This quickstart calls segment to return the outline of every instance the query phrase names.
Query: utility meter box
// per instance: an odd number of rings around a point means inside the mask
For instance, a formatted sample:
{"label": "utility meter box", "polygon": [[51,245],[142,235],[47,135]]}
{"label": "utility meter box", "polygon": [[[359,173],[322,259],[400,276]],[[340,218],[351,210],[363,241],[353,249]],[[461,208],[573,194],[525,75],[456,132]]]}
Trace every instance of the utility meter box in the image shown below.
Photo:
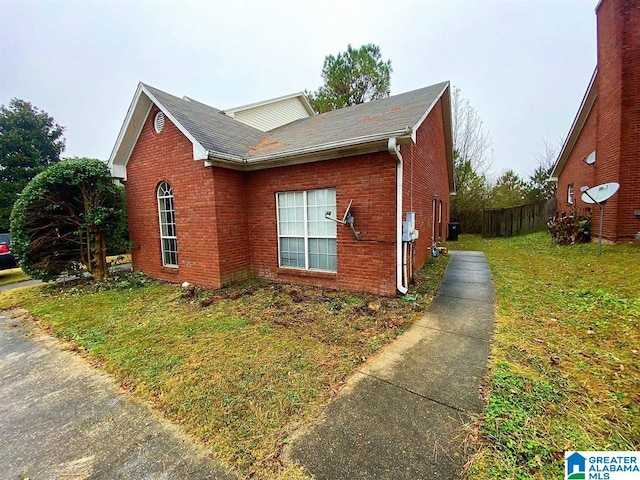
{"label": "utility meter box", "polygon": [[406,216],[406,220],[403,224],[402,233],[402,242],[410,242],[414,241],[419,238],[419,233],[415,226],[415,212],[407,212]]}

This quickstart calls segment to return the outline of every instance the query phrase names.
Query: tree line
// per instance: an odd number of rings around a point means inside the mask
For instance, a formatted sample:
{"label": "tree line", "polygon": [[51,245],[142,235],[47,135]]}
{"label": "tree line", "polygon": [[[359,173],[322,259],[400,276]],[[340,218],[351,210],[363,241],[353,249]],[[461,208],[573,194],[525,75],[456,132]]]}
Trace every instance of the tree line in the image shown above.
{"label": "tree line", "polygon": [[527,178],[523,178],[510,168],[493,180],[491,174],[493,163],[490,138],[478,113],[468,100],[462,96],[460,89],[453,87],[451,96],[452,106],[452,118],[454,142],[454,163],[456,183],[456,194],[451,201],[451,221],[461,223],[461,231],[468,233],[480,233],[482,225],[482,210],[488,208],[507,208],[541,202],[555,197],[556,185],[550,178],[558,151],[557,147],[544,140],[544,150],[535,157],[536,165],[533,171]]}

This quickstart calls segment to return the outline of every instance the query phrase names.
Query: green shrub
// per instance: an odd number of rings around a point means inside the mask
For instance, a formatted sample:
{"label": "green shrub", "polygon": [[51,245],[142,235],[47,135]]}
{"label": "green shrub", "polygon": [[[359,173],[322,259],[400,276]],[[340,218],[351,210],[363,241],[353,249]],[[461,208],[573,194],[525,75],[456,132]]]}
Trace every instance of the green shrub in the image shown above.
{"label": "green shrub", "polygon": [[24,189],[15,204],[11,216],[11,229],[14,253],[24,271],[32,277],[47,281],[56,277],[74,263],[81,263],[96,279],[105,279],[108,275],[106,260],[107,245],[124,247],[126,231],[126,214],[123,188],[115,184],[105,163],[100,160],[75,158],[55,164],[35,177]]}

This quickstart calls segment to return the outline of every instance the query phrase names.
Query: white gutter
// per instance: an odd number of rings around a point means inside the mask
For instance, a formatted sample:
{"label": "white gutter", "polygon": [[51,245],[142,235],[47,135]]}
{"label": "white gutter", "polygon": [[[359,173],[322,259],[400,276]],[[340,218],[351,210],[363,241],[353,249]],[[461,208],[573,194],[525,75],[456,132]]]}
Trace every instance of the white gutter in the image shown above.
{"label": "white gutter", "polygon": [[235,164],[246,165],[246,160],[240,157],[231,154],[227,154],[220,152],[216,152],[209,150],[207,153],[207,160],[205,160],[205,166],[212,166],[211,159],[212,158],[224,161],[230,163]]}
{"label": "white gutter", "polygon": [[323,144],[302,147],[282,152],[277,152],[259,155],[249,158],[243,158],[232,155],[210,151],[208,152],[209,160],[216,159],[236,164],[246,165],[261,164],[301,156],[316,154],[321,152],[333,150],[386,140],[392,136],[398,143],[411,141],[412,127],[406,127],[402,129],[390,132],[367,135]]}
{"label": "white gutter", "polygon": [[404,261],[402,235],[402,209],[403,179],[403,160],[399,150],[396,137],[389,137],[388,142],[388,151],[396,160],[396,288],[402,294],[408,293],[408,286],[405,282],[407,276],[403,274],[404,265]]}
{"label": "white gutter", "polygon": [[386,139],[393,136],[399,140],[403,136],[409,141],[412,131],[411,127],[406,127],[402,129],[384,133],[380,133],[367,135],[316,145],[302,147],[282,152],[277,152],[269,154],[257,155],[249,159],[250,163],[265,162],[271,160],[279,159],[316,153],[321,151],[337,149],[366,143],[370,143]]}

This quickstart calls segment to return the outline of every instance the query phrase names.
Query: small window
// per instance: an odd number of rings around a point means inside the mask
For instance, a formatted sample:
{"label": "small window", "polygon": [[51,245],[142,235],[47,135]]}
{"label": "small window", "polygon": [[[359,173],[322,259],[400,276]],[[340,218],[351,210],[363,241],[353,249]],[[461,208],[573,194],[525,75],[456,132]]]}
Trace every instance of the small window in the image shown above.
{"label": "small window", "polygon": [[163,266],[178,267],[178,257],[176,227],[173,195],[172,188],[168,183],[162,182],[158,187],[157,192],[161,245]]}
{"label": "small window", "polygon": [[573,198],[574,192],[574,186],[573,184],[569,184],[567,190],[567,203],[569,204],[573,204],[574,196]]}
{"label": "small window", "polygon": [[333,272],[337,272],[337,261],[336,240],[337,236],[336,223],[325,218],[325,214],[329,212],[336,215],[336,194],[335,189],[320,189],[305,191],[276,193],[278,234],[279,266],[309,270],[317,270]]}
{"label": "small window", "polygon": [[163,131],[165,123],[165,117],[163,113],[164,112],[158,112],[155,117],[154,122],[154,126],[156,133],[160,133]]}

